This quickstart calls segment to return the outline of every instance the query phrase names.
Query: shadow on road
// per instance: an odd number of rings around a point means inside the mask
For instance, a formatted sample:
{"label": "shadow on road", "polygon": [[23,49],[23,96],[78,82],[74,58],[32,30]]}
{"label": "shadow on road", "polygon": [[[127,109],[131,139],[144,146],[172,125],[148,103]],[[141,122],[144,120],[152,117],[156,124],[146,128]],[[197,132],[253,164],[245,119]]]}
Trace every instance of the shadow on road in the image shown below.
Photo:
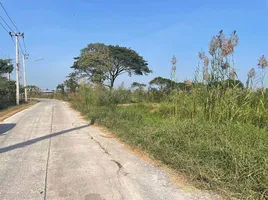
{"label": "shadow on road", "polygon": [[[85,126],[76,127],[71,129],[65,130],[55,133],[54,133],[40,137],[23,142],[9,146],[2,148],[0,148],[0,153],[4,153],[15,149],[22,148],[26,146],[31,145],[40,141],[47,139],[64,134],[70,132],[84,128],[91,126],[89,125],[83,125]],[[1,126],[3,124],[0,124],[0,128]]]}
{"label": "shadow on road", "polygon": [[14,123],[8,123],[6,124],[0,124],[0,135],[1,135],[15,127],[16,124]]}

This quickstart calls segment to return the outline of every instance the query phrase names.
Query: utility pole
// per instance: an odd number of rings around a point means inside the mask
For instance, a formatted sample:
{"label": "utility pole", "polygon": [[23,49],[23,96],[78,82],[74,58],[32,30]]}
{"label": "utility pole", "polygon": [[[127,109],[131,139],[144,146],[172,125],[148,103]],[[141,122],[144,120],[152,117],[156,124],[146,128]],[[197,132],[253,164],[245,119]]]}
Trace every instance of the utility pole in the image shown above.
{"label": "utility pole", "polygon": [[25,101],[26,103],[28,101],[27,94],[27,87],[26,76],[26,72],[25,59],[28,59],[29,54],[25,54],[22,56],[23,64],[24,78],[24,87]]}
{"label": "utility pole", "polygon": [[24,33],[10,33],[12,32],[9,33],[11,37],[14,36],[16,37],[16,104],[19,105],[20,96],[19,93],[19,88],[20,90],[19,85],[19,52],[18,41],[18,37],[21,36],[23,37],[24,35]]}

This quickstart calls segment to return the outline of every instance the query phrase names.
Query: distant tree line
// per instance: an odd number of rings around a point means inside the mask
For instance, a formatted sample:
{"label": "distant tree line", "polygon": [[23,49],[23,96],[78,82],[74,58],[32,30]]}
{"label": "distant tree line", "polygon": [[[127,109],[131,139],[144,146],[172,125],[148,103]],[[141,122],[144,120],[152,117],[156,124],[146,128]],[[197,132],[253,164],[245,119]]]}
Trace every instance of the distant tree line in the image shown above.
{"label": "distant tree line", "polygon": [[[167,94],[169,94],[173,91],[182,91],[190,93],[193,87],[202,87],[208,90],[216,89],[225,92],[228,88],[232,88],[244,90],[252,88],[255,75],[254,69],[251,70],[248,75],[248,79],[245,85],[239,80],[234,67],[234,63],[231,62],[234,50],[234,49],[238,44],[239,39],[235,31],[231,33],[230,37],[226,37],[221,30],[219,35],[213,37],[209,46],[210,59],[202,50],[198,53],[199,61],[197,72],[193,80],[186,80],[182,82],[178,82],[164,77],[156,77],[149,82],[148,86],[143,83],[133,82],[131,89],[139,99],[146,96],[158,101]],[[74,93],[82,83],[90,83],[104,87],[113,90],[115,82],[120,75],[125,74],[130,76],[135,75],[146,75],[153,72],[149,69],[147,61],[135,51],[129,48],[123,47],[116,45],[106,45],[102,43],[90,43],[80,51],[80,55],[74,58],[74,62],[71,67],[74,71],[67,76],[67,79],[62,83],[57,86],[56,91],[59,93]],[[263,55],[263,57],[258,65],[263,66],[267,64]]]}

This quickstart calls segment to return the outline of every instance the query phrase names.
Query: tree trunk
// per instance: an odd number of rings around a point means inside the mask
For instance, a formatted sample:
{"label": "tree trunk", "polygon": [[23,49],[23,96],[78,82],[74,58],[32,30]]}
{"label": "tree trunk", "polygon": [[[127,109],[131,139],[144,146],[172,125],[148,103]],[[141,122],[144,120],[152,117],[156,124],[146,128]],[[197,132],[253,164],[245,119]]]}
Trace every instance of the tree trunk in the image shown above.
{"label": "tree trunk", "polygon": [[112,76],[110,82],[110,88],[109,86],[110,90],[112,90],[114,86],[115,78],[116,77]]}
{"label": "tree trunk", "polygon": [[114,80],[111,80],[110,87],[109,87],[111,91],[113,88],[114,84]]}

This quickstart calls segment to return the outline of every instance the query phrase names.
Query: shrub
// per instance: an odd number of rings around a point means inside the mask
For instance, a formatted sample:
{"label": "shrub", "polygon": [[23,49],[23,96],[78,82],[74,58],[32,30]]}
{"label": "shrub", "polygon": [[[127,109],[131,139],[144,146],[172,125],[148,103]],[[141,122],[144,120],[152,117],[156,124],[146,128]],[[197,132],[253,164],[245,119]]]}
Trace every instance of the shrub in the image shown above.
{"label": "shrub", "polygon": [[0,110],[9,107],[7,106],[15,105],[16,103],[16,86],[14,81],[8,81],[6,78],[0,77]]}

